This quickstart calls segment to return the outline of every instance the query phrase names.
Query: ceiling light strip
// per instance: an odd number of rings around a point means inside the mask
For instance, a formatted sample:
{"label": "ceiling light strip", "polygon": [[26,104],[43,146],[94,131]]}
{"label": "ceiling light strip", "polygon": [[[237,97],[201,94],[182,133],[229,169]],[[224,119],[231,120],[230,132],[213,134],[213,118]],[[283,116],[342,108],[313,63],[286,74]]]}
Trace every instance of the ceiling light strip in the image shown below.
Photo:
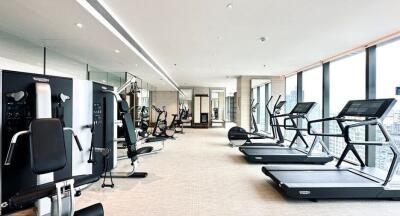
{"label": "ceiling light strip", "polygon": [[179,87],[177,84],[153,59],[139,44],[121,25],[107,10],[99,1],[95,0],[77,0],[77,2],[96,18],[100,22],[118,38],[128,47],[133,51],[165,80],[175,89],[179,92]]}

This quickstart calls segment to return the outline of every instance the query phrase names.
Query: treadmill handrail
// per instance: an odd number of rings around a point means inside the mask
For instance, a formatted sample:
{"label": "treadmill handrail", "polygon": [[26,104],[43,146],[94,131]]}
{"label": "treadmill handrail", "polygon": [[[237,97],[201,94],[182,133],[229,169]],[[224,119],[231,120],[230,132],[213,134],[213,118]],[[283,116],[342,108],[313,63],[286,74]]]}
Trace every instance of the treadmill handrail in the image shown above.
{"label": "treadmill handrail", "polygon": [[[343,133],[344,133],[344,138],[347,143],[357,145],[388,145],[390,142],[389,137],[387,137],[382,129],[382,126],[378,119],[373,119],[369,120],[353,124],[345,126]],[[355,141],[350,139],[350,129],[358,127],[366,126],[370,126],[372,125],[377,125],[384,136],[385,137],[385,141],[376,141],[378,140],[372,141]]]}
{"label": "treadmill handrail", "polygon": [[313,120],[308,121],[307,128],[308,133],[309,135],[318,136],[322,136],[339,137],[343,137],[343,134],[339,134],[323,133],[324,132],[319,133],[313,130],[312,124],[329,121],[339,121],[342,119],[335,117],[327,117],[329,118],[324,118]]}
{"label": "treadmill handrail", "polygon": [[[296,115],[292,114],[288,114],[289,117],[288,117],[284,119],[284,123],[283,127],[288,130],[308,130],[305,128],[298,128],[298,125],[294,124],[293,123],[294,120],[297,119],[305,119],[308,123],[308,117],[307,119],[306,115],[302,114]],[[288,119],[289,120],[293,121],[292,122],[292,124],[290,125],[287,124]]]}

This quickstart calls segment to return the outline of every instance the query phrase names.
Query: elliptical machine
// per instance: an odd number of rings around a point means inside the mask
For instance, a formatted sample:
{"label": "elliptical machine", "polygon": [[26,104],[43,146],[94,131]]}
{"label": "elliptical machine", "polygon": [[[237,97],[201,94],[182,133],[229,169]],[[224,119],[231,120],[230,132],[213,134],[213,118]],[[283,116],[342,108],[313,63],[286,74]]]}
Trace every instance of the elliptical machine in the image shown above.
{"label": "elliptical machine", "polygon": [[162,107],[162,109],[159,108],[154,105],[152,105],[153,110],[155,110],[158,114],[157,119],[155,125],[153,129],[152,136],[157,137],[173,138],[173,137],[175,133],[175,124],[168,126],[167,121],[167,111],[165,110],[165,106]]}
{"label": "elliptical machine", "polygon": [[251,132],[247,132],[244,128],[237,126],[231,128],[228,132],[228,138],[232,147],[242,146],[246,144],[250,145],[253,144],[251,140],[254,139],[271,139],[276,141],[269,143],[259,143],[256,145],[279,145],[284,142],[284,138],[282,133],[281,128],[277,119],[275,116],[280,114],[281,108],[285,105],[286,101],[280,101],[281,96],[280,94],[274,105],[273,111],[269,110],[269,105],[274,97],[271,96],[266,105],[266,109],[269,115],[270,125],[272,129],[272,135],[265,134],[258,131],[258,127],[255,118],[254,113],[259,105],[258,103],[254,104],[254,99],[252,102],[251,112],[252,118],[252,123],[253,123]]}
{"label": "elliptical machine", "polygon": [[173,118],[169,127],[171,128],[175,128],[175,133],[184,133],[183,130],[183,123],[185,123],[189,122],[188,119],[189,111],[186,107],[185,105],[181,104],[179,109],[179,113],[177,114],[172,114]]}

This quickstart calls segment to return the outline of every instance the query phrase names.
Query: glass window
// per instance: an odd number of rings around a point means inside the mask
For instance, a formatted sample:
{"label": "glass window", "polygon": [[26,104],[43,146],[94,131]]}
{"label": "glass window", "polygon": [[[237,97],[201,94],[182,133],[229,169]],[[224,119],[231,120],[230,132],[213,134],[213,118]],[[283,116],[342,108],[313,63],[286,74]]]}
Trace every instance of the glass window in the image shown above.
{"label": "glass window", "polygon": [[[317,104],[308,116],[309,120],[322,119],[322,81],[323,83],[322,77],[323,73],[322,66],[321,66],[302,72],[303,86],[303,102],[316,102]],[[317,131],[322,131],[322,124],[315,124],[314,126]],[[306,140],[311,145],[313,137],[307,135]],[[307,128],[306,121],[303,121],[303,128]]]}
{"label": "glass window", "polygon": [[[290,112],[297,103],[297,74],[286,78],[286,82],[285,99],[286,100],[285,111],[286,113]],[[294,131],[284,131],[285,135],[285,139],[292,140],[293,137],[295,133]],[[280,121],[280,125],[284,123]]]}
{"label": "glass window", "polygon": [[[257,87],[253,87],[255,88],[252,88],[252,98],[251,103],[252,101],[251,107],[251,111],[253,116],[257,124],[258,115],[259,111],[258,112],[259,106],[254,106],[257,104],[258,100],[258,94]],[[251,120],[251,129],[252,131],[255,130],[254,126],[253,117]],[[257,126],[258,128],[258,125]]]}
{"label": "glass window", "polygon": [[[267,97],[266,100],[268,101],[270,99],[271,95],[271,83],[267,83],[269,84],[266,84],[266,93]],[[272,133],[272,129],[270,125],[271,124],[269,120],[269,116],[267,114],[266,121],[266,129],[267,133],[271,134]],[[269,106],[269,108],[272,112],[273,108],[273,103],[270,103]]]}
{"label": "glass window", "polygon": [[[400,53],[400,40],[398,40],[393,42],[386,44],[377,47],[376,54],[377,57],[376,62],[377,66],[376,85],[376,94],[377,98],[395,98],[398,102],[393,108],[384,121],[384,124],[397,145],[400,147],[400,96],[396,94],[396,87],[400,87],[400,63],[399,59]],[[383,169],[388,169],[393,156],[393,154],[388,146],[376,146],[376,166]],[[378,133],[377,136],[378,139],[383,139],[382,135]]]}
{"label": "glass window", "polygon": [[260,131],[265,131],[266,129],[266,109],[265,111],[266,105],[266,95],[265,97],[266,90],[265,85],[262,85],[258,88],[260,89],[259,106],[260,115],[259,116],[260,121],[258,122],[258,126]]}
{"label": "glass window", "polygon": [[[365,71],[366,57],[365,52],[362,52],[330,63],[330,115],[335,117],[349,100],[358,99],[365,99]],[[343,138],[333,137],[329,137],[329,147],[331,152],[336,156],[340,156],[342,153],[346,145]],[[365,128],[361,127],[355,129],[352,135],[354,139],[361,140],[365,139]],[[331,121],[329,127],[330,133],[342,133],[336,122]],[[365,159],[365,146],[356,146],[358,152],[363,159]],[[349,153],[346,159],[355,162],[357,161],[352,153]]]}

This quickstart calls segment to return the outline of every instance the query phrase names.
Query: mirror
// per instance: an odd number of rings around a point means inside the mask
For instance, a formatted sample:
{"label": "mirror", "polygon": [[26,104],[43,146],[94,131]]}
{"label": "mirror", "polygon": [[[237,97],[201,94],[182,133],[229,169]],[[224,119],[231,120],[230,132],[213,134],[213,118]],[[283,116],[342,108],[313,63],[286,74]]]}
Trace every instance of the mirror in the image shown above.
{"label": "mirror", "polygon": [[183,89],[179,89],[183,92],[183,94],[179,94],[179,112],[185,111],[187,114],[185,114],[183,120],[182,118],[183,126],[191,127],[192,125],[192,119],[193,113],[192,115],[193,109],[193,89],[191,88],[187,88]]}
{"label": "mirror", "polygon": [[210,91],[211,99],[210,97],[211,103],[211,127],[225,127],[225,96],[226,92],[225,89],[220,88],[222,89],[211,89]]}

